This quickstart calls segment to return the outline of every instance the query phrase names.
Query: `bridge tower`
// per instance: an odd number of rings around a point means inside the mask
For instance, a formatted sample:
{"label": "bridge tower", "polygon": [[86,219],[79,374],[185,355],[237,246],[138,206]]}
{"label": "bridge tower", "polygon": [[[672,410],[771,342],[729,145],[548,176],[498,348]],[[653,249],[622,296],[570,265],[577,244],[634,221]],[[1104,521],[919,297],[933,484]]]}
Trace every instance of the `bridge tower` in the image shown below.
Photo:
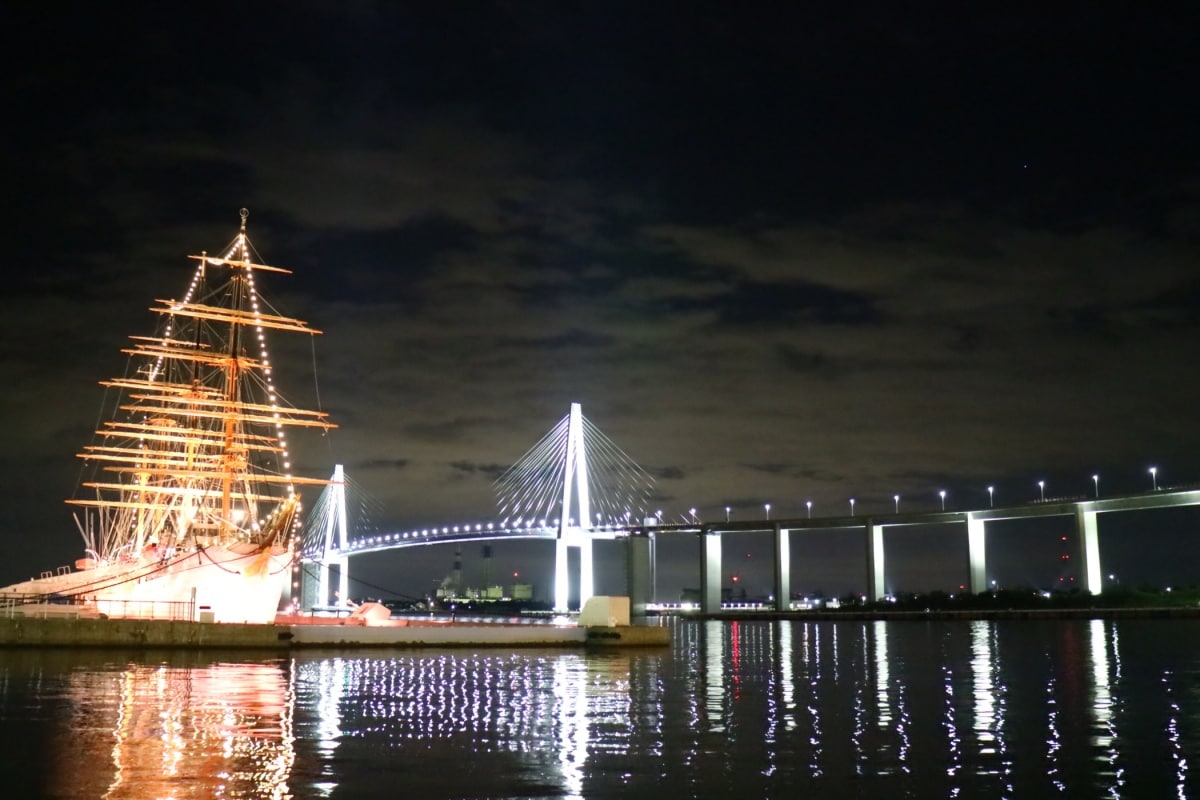
{"label": "bridge tower", "polygon": [[330,483],[322,497],[316,512],[319,520],[319,535],[318,553],[315,558],[311,554],[306,559],[318,563],[318,572],[315,589],[315,599],[308,590],[302,593],[302,603],[306,608],[329,605],[330,569],[333,565],[338,568],[337,595],[340,604],[349,599],[349,564],[347,538],[346,483],[343,465],[337,464]]}
{"label": "bridge tower", "polygon": [[580,608],[595,593],[593,547],[597,539],[611,540],[629,534],[631,518],[643,520],[654,479],[582,414],[580,403],[571,403],[570,411],[546,435],[494,482],[502,524],[552,531],[556,540],[553,608],[560,612],[568,612],[571,581],[570,556],[572,548],[579,549],[579,596]]}
{"label": "bridge tower", "polygon": [[[556,546],[554,611],[564,613],[568,610],[569,580],[569,547],[578,547],[580,551],[580,609],[594,593],[592,539],[589,534],[591,523],[587,454],[583,433],[581,404],[572,402],[569,416],[566,449],[565,471],[558,534]],[[577,503],[579,524],[575,524],[571,514],[574,488],[574,499]]]}

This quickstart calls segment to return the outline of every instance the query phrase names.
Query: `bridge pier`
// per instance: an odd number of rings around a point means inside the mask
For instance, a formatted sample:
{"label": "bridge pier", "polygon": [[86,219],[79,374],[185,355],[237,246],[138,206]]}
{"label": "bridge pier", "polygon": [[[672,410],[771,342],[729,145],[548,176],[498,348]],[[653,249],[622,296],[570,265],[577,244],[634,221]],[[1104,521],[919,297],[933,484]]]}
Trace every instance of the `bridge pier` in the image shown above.
{"label": "bridge pier", "polygon": [[338,569],[338,576],[337,599],[335,605],[345,604],[349,599],[349,558],[345,556],[336,556],[329,555],[320,563],[318,582],[318,605],[324,606],[331,604],[329,595],[330,583],[330,568],[335,565]]}
{"label": "bridge pier", "polygon": [[1099,548],[1097,514],[1095,510],[1087,510],[1081,506],[1075,508],[1076,525],[1081,547],[1084,570],[1082,575],[1087,591],[1094,595],[1102,593],[1102,574]]}
{"label": "bridge pier", "polygon": [[721,609],[722,553],[722,541],[720,532],[704,530],[700,533],[701,555],[701,613],[718,613]]}
{"label": "bridge pier", "polygon": [[775,542],[774,553],[774,584],[775,606],[776,611],[790,611],[790,531],[777,523],[774,527]]}
{"label": "bridge pier", "polygon": [[[326,553],[322,561],[307,561],[302,563],[304,567],[301,571],[299,599],[299,609],[310,612],[313,608],[331,605],[330,597],[331,567],[338,567],[337,604],[343,604],[349,597],[349,556]],[[315,574],[310,570],[313,566],[317,567]]]}
{"label": "bridge pier", "polygon": [[585,533],[580,535],[580,611],[594,594],[593,539]]}
{"label": "bridge pier", "polygon": [[581,610],[594,593],[594,577],[593,540],[586,530],[578,529],[569,529],[561,532],[556,541],[554,611],[558,613],[569,613],[569,602],[570,573],[569,564],[569,547],[578,547],[580,551],[580,566],[579,599]]}
{"label": "bridge pier", "polygon": [[637,617],[645,617],[647,605],[655,599],[653,595],[654,569],[651,537],[644,531],[633,532],[626,539],[626,559],[627,593],[630,598],[630,607],[631,615]]}
{"label": "bridge pier", "polygon": [[984,520],[976,518],[974,514],[968,512],[966,516],[968,544],[968,551],[969,589],[972,594],[978,594],[987,590],[986,553],[986,530]]}
{"label": "bridge pier", "polygon": [[886,595],[885,576],[884,525],[875,525],[869,517],[865,524],[867,543],[868,601],[877,602]]}
{"label": "bridge pier", "polygon": [[318,568],[317,586],[316,597],[313,605],[318,607],[328,605],[329,601],[330,566],[329,561],[331,557],[327,554],[325,559],[319,563]]}
{"label": "bridge pier", "polygon": [[569,547],[565,535],[560,535],[556,542],[555,574],[554,611],[558,613],[567,613],[569,601]]}
{"label": "bridge pier", "polygon": [[315,573],[312,568],[317,565],[310,561],[301,561],[300,578],[300,585],[298,595],[295,599],[297,608],[303,611],[310,611],[316,603],[316,599],[319,595],[319,585],[320,581],[319,568]]}

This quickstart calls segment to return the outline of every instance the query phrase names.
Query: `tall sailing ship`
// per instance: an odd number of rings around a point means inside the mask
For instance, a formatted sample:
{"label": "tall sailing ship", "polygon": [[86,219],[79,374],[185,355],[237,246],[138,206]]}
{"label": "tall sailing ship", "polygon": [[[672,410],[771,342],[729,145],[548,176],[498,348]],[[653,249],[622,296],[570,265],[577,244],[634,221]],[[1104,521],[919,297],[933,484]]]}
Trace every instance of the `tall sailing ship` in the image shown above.
{"label": "tall sailing ship", "polygon": [[277,315],[258,292],[257,277],[265,273],[291,274],[288,270],[259,263],[246,232],[247,210],[241,210],[241,230],[222,256],[188,256],[198,263],[182,300],[155,300],[161,326],[153,337],[133,336],[127,375],[100,383],[117,394],[116,417],[104,423],[79,455],[89,466],[81,495],[66,501],[78,507],[74,517],[84,540],[84,555],[71,566],[0,590],[0,597],[11,603],[37,603],[46,608],[66,604],[112,617],[172,617],[228,622],[272,622],[289,583],[299,535],[301,499],[297,486],[329,482],[292,475],[286,432],[293,428],[333,429],[326,413],[292,407],[277,392],[266,332],[320,334],[300,319]]}

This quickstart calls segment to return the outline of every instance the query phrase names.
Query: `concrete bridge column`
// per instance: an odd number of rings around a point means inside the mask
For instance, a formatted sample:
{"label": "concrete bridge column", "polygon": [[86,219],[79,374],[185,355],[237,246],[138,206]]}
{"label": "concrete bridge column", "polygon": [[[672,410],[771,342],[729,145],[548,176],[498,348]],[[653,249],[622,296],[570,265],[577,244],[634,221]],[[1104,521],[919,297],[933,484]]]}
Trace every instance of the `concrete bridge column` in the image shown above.
{"label": "concrete bridge column", "polygon": [[653,602],[653,567],[650,537],[643,530],[632,534],[626,539],[627,591],[630,598],[630,608],[631,616],[640,617],[645,616],[647,603]]}
{"label": "concrete bridge column", "polygon": [[558,613],[567,613],[569,598],[569,577],[568,544],[565,535],[561,533],[556,542],[555,574],[554,581],[555,589],[553,610]]}
{"label": "concrete bridge column", "polygon": [[325,606],[329,604],[329,562],[331,557],[327,552],[319,565],[315,600],[310,600],[310,609],[313,605],[320,606]]}
{"label": "concrete bridge column", "polygon": [[584,531],[580,536],[580,608],[581,612],[588,599],[594,595],[593,554],[593,539]]}
{"label": "concrete bridge column", "polygon": [[714,613],[721,610],[722,555],[721,543],[721,533],[715,531],[703,531],[700,536],[701,548],[701,613]]}
{"label": "concrete bridge column", "polygon": [[774,578],[775,610],[780,611],[790,611],[790,531],[775,524],[775,540],[774,557],[775,563]]}
{"label": "concrete bridge column", "polygon": [[986,533],[984,520],[975,518],[973,514],[967,513],[969,588],[971,593],[978,594],[987,590],[986,555]]}
{"label": "concrete bridge column", "polygon": [[877,602],[885,596],[886,592],[884,567],[885,563],[884,542],[884,526],[874,524],[868,517],[865,528],[867,536],[868,601]]}
{"label": "concrete bridge column", "polygon": [[305,611],[311,610],[318,602],[320,583],[320,568],[315,562],[302,560],[299,563],[299,592],[293,592],[293,598],[296,602],[296,608]]}
{"label": "concrete bridge column", "polygon": [[349,557],[343,556],[334,561],[339,566],[338,588],[338,600],[339,604],[344,604],[348,602],[350,598],[349,591]]}
{"label": "concrete bridge column", "polygon": [[1097,512],[1085,509],[1081,506],[1077,506],[1075,512],[1077,529],[1082,553],[1083,571],[1081,577],[1088,592],[1094,595],[1102,593],[1102,574],[1099,547],[1098,533]]}

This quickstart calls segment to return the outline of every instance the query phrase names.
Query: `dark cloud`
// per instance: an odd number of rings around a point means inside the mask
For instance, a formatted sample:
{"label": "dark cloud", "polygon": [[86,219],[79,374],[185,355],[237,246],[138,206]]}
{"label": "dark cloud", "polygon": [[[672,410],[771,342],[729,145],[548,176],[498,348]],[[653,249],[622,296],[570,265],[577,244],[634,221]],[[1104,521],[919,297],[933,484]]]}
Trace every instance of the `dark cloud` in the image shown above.
{"label": "dark cloud", "polygon": [[782,283],[768,284],[744,283],[723,294],[715,304],[719,308],[719,321],[734,324],[770,325],[789,322],[809,321],[821,324],[867,324],[879,321],[880,315],[868,296],[816,284],[800,283]]}
{"label": "dark cloud", "polygon": [[600,334],[596,332],[572,329],[551,336],[527,340],[510,340],[500,344],[527,349],[532,349],[549,354],[556,352],[576,352],[592,350],[607,347],[614,344],[614,337]]}
{"label": "dark cloud", "polygon": [[361,470],[365,472],[382,471],[394,472],[403,470],[409,466],[409,461],[406,459],[394,459],[388,460],[374,459],[355,462],[352,467],[356,470]]}
{"label": "dark cloud", "polygon": [[451,469],[457,473],[465,475],[482,475],[494,481],[507,471],[511,465],[489,464],[482,464],[460,461],[450,462]]}
{"label": "dark cloud", "polygon": [[687,472],[683,469],[677,466],[646,467],[654,475],[656,479],[666,481],[673,481],[684,480],[687,476]]}

